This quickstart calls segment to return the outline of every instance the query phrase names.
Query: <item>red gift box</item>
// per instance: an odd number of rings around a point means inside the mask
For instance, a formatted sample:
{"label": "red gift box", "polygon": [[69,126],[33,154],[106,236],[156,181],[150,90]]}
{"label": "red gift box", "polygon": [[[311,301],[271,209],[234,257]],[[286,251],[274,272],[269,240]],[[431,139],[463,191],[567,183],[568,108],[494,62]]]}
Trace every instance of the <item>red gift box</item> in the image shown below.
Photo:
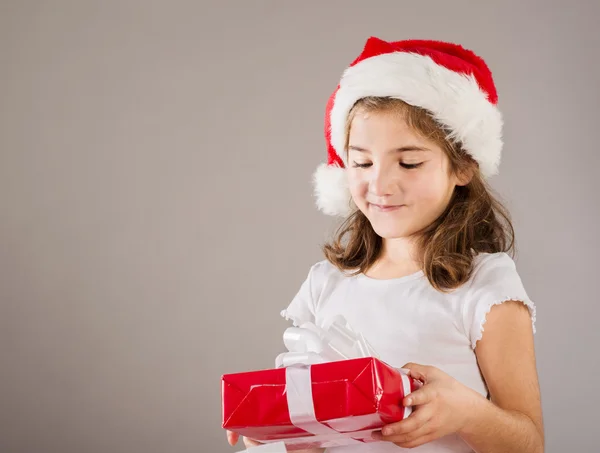
{"label": "red gift box", "polygon": [[282,368],[222,375],[222,401],[223,417],[222,424],[224,428],[260,442],[284,441],[289,449],[324,447],[352,442],[366,442],[371,440],[371,432],[387,424],[401,420],[408,415],[410,408],[403,407],[402,402],[405,395],[418,388],[418,382],[374,357],[367,357],[312,365],[304,368],[310,380],[308,399],[312,400],[311,411],[314,407],[314,417],[322,429],[310,432],[293,424],[288,404],[288,390],[296,391],[286,382],[287,370]]}

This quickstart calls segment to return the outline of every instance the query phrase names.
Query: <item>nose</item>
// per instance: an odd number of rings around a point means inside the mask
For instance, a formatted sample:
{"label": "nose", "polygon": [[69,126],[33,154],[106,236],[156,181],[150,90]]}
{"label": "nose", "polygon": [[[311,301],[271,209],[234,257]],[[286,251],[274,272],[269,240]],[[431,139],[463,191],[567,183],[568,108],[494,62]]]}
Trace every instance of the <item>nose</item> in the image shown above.
{"label": "nose", "polygon": [[393,170],[388,166],[373,166],[373,169],[369,183],[369,191],[374,195],[378,197],[384,197],[393,194],[393,186],[395,182],[394,179]]}

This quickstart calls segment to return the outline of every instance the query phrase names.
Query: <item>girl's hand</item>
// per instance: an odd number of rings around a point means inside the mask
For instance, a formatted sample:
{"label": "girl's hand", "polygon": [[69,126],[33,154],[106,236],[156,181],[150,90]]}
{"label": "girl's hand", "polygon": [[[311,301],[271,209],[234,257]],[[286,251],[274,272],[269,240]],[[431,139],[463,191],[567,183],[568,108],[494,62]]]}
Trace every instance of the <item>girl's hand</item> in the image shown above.
{"label": "girl's hand", "polygon": [[377,439],[392,442],[403,448],[412,448],[429,442],[460,430],[476,417],[481,403],[486,401],[482,395],[453,378],[436,367],[408,363],[401,368],[407,369],[410,376],[423,382],[423,386],[405,397],[403,401],[403,406],[415,406],[410,416],[399,422],[384,426],[381,432],[374,433],[373,437]]}
{"label": "girl's hand", "polygon": [[[236,445],[239,439],[239,434],[235,433],[231,431],[227,430],[227,438],[230,445],[232,446]],[[243,437],[244,445],[245,443],[246,448],[249,448],[257,446],[262,445],[261,443],[248,438],[247,437]]]}
{"label": "girl's hand", "polygon": [[[230,431],[227,431],[227,438],[230,445],[235,445],[239,439],[239,435]],[[297,450],[293,453],[322,453],[326,450],[323,448],[315,448],[313,449]],[[243,437],[246,448],[257,446],[262,444],[256,441]]]}

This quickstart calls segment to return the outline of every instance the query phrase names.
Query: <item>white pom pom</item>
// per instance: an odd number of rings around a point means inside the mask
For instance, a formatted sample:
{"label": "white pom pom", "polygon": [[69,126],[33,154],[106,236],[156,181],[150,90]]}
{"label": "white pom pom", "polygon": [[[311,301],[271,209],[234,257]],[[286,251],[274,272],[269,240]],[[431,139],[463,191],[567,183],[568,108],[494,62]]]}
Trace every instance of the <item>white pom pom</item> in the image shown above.
{"label": "white pom pom", "polygon": [[314,188],[317,207],[323,212],[328,215],[346,217],[352,213],[352,208],[350,204],[351,198],[347,178],[346,169],[336,166],[324,164],[319,165],[313,176]]}

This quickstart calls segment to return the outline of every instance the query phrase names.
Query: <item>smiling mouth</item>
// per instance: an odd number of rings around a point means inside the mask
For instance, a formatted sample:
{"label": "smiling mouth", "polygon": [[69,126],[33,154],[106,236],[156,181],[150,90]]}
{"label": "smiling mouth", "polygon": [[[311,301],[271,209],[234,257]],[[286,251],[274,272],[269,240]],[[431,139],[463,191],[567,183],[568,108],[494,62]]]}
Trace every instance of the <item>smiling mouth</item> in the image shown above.
{"label": "smiling mouth", "polygon": [[369,207],[371,207],[378,211],[383,212],[388,212],[400,209],[400,208],[406,206],[404,205],[381,205],[370,203],[369,202]]}

